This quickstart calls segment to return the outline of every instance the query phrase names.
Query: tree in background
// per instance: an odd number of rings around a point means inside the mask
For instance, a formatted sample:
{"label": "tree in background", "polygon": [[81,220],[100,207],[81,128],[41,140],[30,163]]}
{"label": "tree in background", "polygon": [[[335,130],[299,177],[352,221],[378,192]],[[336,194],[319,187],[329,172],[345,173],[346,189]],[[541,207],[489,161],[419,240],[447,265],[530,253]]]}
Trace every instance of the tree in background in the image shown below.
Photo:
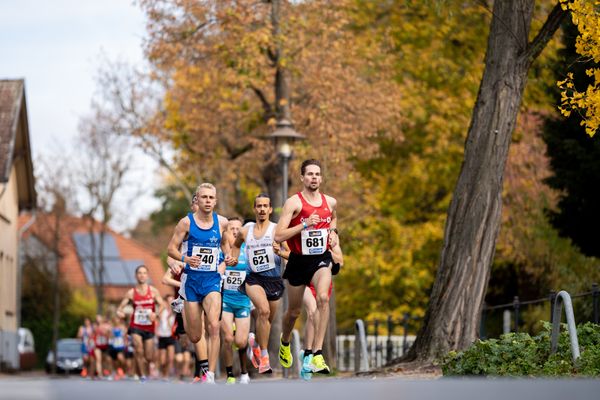
{"label": "tree in background", "polygon": [[[596,208],[600,201],[600,142],[585,134],[586,130],[583,116],[576,111],[566,116],[551,116],[545,120],[544,139],[547,145],[553,174],[547,180],[548,185],[560,192],[557,208],[549,210],[552,222],[562,235],[571,238],[585,255],[600,257],[600,246],[598,246],[594,228],[595,223],[600,223],[600,211]],[[565,24],[564,49],[562,53],[564,61],[573,77],[570,81],[573,85],[572,90],[584,92],[595,80],[584,72],[598,65],[577,53],[577,28],[570,22]],[[556,76],[560,81],[564,76],[564,66],[556,66]],[[553,92],[556,102],[560,101],[562,95],[557,87],[553,87]]]}
{"label": "tree in background", "polygon": [[[129,138],[121,136],[115,133],[109,121],[105,120],[101,114],[95,114],[91,118],[83,119],[80,124],[80,133],[79,138],[81,158],[77,158],[77,184],[81,188],[82,196],[80,207],[84,216],[89,222],[90,249],[92,270],[96,295],[97,314],[103,314],[104,306],[104,291],[105,265],[104,239],[108,233],[109,226],[114,216],[114,205],[116,197],[127,185],[127,178],[131,168],[131,156]],[[128,202],[131,207],[136,207],[135,202]],[[144,190],[142,185],[139,190]],[[134,192],[132,199],[136,197]]]}
{"label": "tree in background", "polygon": [[464,160],[448,212],[446,223],[443,248],[424,323],[415,342],[405,359],[427,364],[451,350],[461,350],[467,348],[478,336],[481,311],[487,287],[501,220],[503,176],[513,131],[515,127],[530,66],[544,48],[560,24],[565,12],[558,4],[554,7],[542,27],[531,41],[529,37],[535,2],[530,0],[508,2],[494,1],[483,75],[466,140]]}
{"label": "tree in background", "polygon": [[[560,109],[563,115],[569,117],[574,110],[582,115],[581,124],[589,136],[593,136],[600,126],[600,69],[598,65],[600,61],[600,12],[597,1],[583,0],[559,0],[564,10],[570,10],[572,22],[577,26],[579,32],[575,45],[577,53],[586,59],[593,60],[594,64],[589,66],[585,71],[585,75],[590,77],[588,85],[583,87],[577,86],[572,72],[567,74],[567,78],[557,83],[562,90],[561,95],[561,104]],[[580,75],[584,71],[578,71]]]}

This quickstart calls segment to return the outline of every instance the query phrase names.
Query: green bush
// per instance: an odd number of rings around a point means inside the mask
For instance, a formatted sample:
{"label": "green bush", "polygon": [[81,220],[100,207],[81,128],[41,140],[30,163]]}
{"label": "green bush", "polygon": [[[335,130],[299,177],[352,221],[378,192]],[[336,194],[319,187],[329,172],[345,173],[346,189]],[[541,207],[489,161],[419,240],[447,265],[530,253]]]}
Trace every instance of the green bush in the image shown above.
{"label": "green bush", "polygon": [[502,335],[499,339],[492,339],[476,342],[469,348],[462,352],[449,352],[440,363],[445,376],[469,375],[496,376],[600,376],[600,326],[589,322],[578,326],[577,330],[581,357],[573,364],[569,337],[566,331],[566,325],[562,323],[557,350],[556,354],[550,354],[550,344],[551,326],[549,322],[543,322],[544,329],[539,335],[532,337],[526,333],[511,333]]}

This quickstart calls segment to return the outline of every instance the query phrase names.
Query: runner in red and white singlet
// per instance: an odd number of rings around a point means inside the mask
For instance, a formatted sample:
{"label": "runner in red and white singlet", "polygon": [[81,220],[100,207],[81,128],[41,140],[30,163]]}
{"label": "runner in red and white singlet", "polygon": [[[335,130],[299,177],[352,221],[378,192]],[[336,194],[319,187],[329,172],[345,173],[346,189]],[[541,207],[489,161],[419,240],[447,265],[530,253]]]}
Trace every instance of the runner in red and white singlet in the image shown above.
{"label": "runner in red and white singlet", "polygon": [[287,241],[291,251],[288,263],[283,277],[288,280],[288,308],[283,320],[281,343],[279,353],[280,362],[285,369],[291,367],[293,359],[289,344],[292,329],[301,311],[305,287],[312,283],[315,288],[319,318],[315,335],[313,353],[307,350],[303,362],[303,368],[307,373],[314,372],[329,374],[330,370],[322,356],[322,347],[329,316],[329,307],[328,290],[331,284],[332,268],[332,256],[329,249],[336,246],[338,242],[337,232],[336,199],[320,193],[319,188],[322,181],[321,166],[318,160],[311,159],[303,162],[301,168],[301,179],[304,189],[286,200],[275,233],[275,241],[280,242]]}
{"label": "runner in red and white singlet", "polygon": [[[132,338],[134,350],[134,355],[141,380],[145,381],[148,374],[148,363],[153,362],[154,340],[155,322],[157,314],[163,309],[165,305],[157,289],[147,284],[148,276],[148,270],[146,266],[142,265],[136,268],[136,277],[138,284],[133,288],[129,290],[117,309],[117,316],[124,318],[123,308],[131,303],[133,306],[133,312],[131,316],[128,332]],[[159,304],[159,310],[157,313],[155,304]]]}

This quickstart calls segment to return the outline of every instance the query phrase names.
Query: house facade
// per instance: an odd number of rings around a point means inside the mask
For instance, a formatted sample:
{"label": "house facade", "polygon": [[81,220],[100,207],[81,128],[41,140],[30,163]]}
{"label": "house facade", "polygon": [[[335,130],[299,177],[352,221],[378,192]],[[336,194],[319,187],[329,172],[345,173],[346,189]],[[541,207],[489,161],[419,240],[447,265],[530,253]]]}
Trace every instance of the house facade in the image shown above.
{"label": "house facade", "polygon": [[19,229],[19,214],[24,210],[35,209],[36,196],[29,136],[24,80],[0,80],[0,368],[15,369],[19,367],[19,355],[17,351],[18,337],[17,331],[20,324],[20,306],[19,302],[21,281],[18,251],[20,234]]}

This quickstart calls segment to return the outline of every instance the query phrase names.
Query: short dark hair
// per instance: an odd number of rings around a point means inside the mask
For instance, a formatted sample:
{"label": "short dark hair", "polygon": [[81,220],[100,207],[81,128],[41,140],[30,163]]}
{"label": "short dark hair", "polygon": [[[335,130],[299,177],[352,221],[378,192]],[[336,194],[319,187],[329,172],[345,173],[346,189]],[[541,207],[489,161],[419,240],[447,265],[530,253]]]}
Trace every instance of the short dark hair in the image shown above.
{"label": "short dark hair", "polygon": [[141,266],[140,264],[137,268],[136,266],[135,273],[136,275],[137,273],[141,268],[145,268],[148,272],[148,268],[143,264]]}
{"label": "short dark hair", "polygon": [[234,216],[229,218],[228,217],[228,221],[236,221],[243,222],[243,221],[240,217]]}
{"label": "short dark hair", "polygon": [[321,169],[322,169],[320,161],[316,159],[306,159],[301,165],[301,175],[304,175],[308,166],[313,165],[317,166]]}
{"label": "short dark hair", "polygon": [[271,202],[270,201],[271,200],[269,195],[261,192],[255,197],[254,202],[254,208],[256,205],[256,200],[260,198],[265,198],[269,199],[269,204],[269,206]]}

